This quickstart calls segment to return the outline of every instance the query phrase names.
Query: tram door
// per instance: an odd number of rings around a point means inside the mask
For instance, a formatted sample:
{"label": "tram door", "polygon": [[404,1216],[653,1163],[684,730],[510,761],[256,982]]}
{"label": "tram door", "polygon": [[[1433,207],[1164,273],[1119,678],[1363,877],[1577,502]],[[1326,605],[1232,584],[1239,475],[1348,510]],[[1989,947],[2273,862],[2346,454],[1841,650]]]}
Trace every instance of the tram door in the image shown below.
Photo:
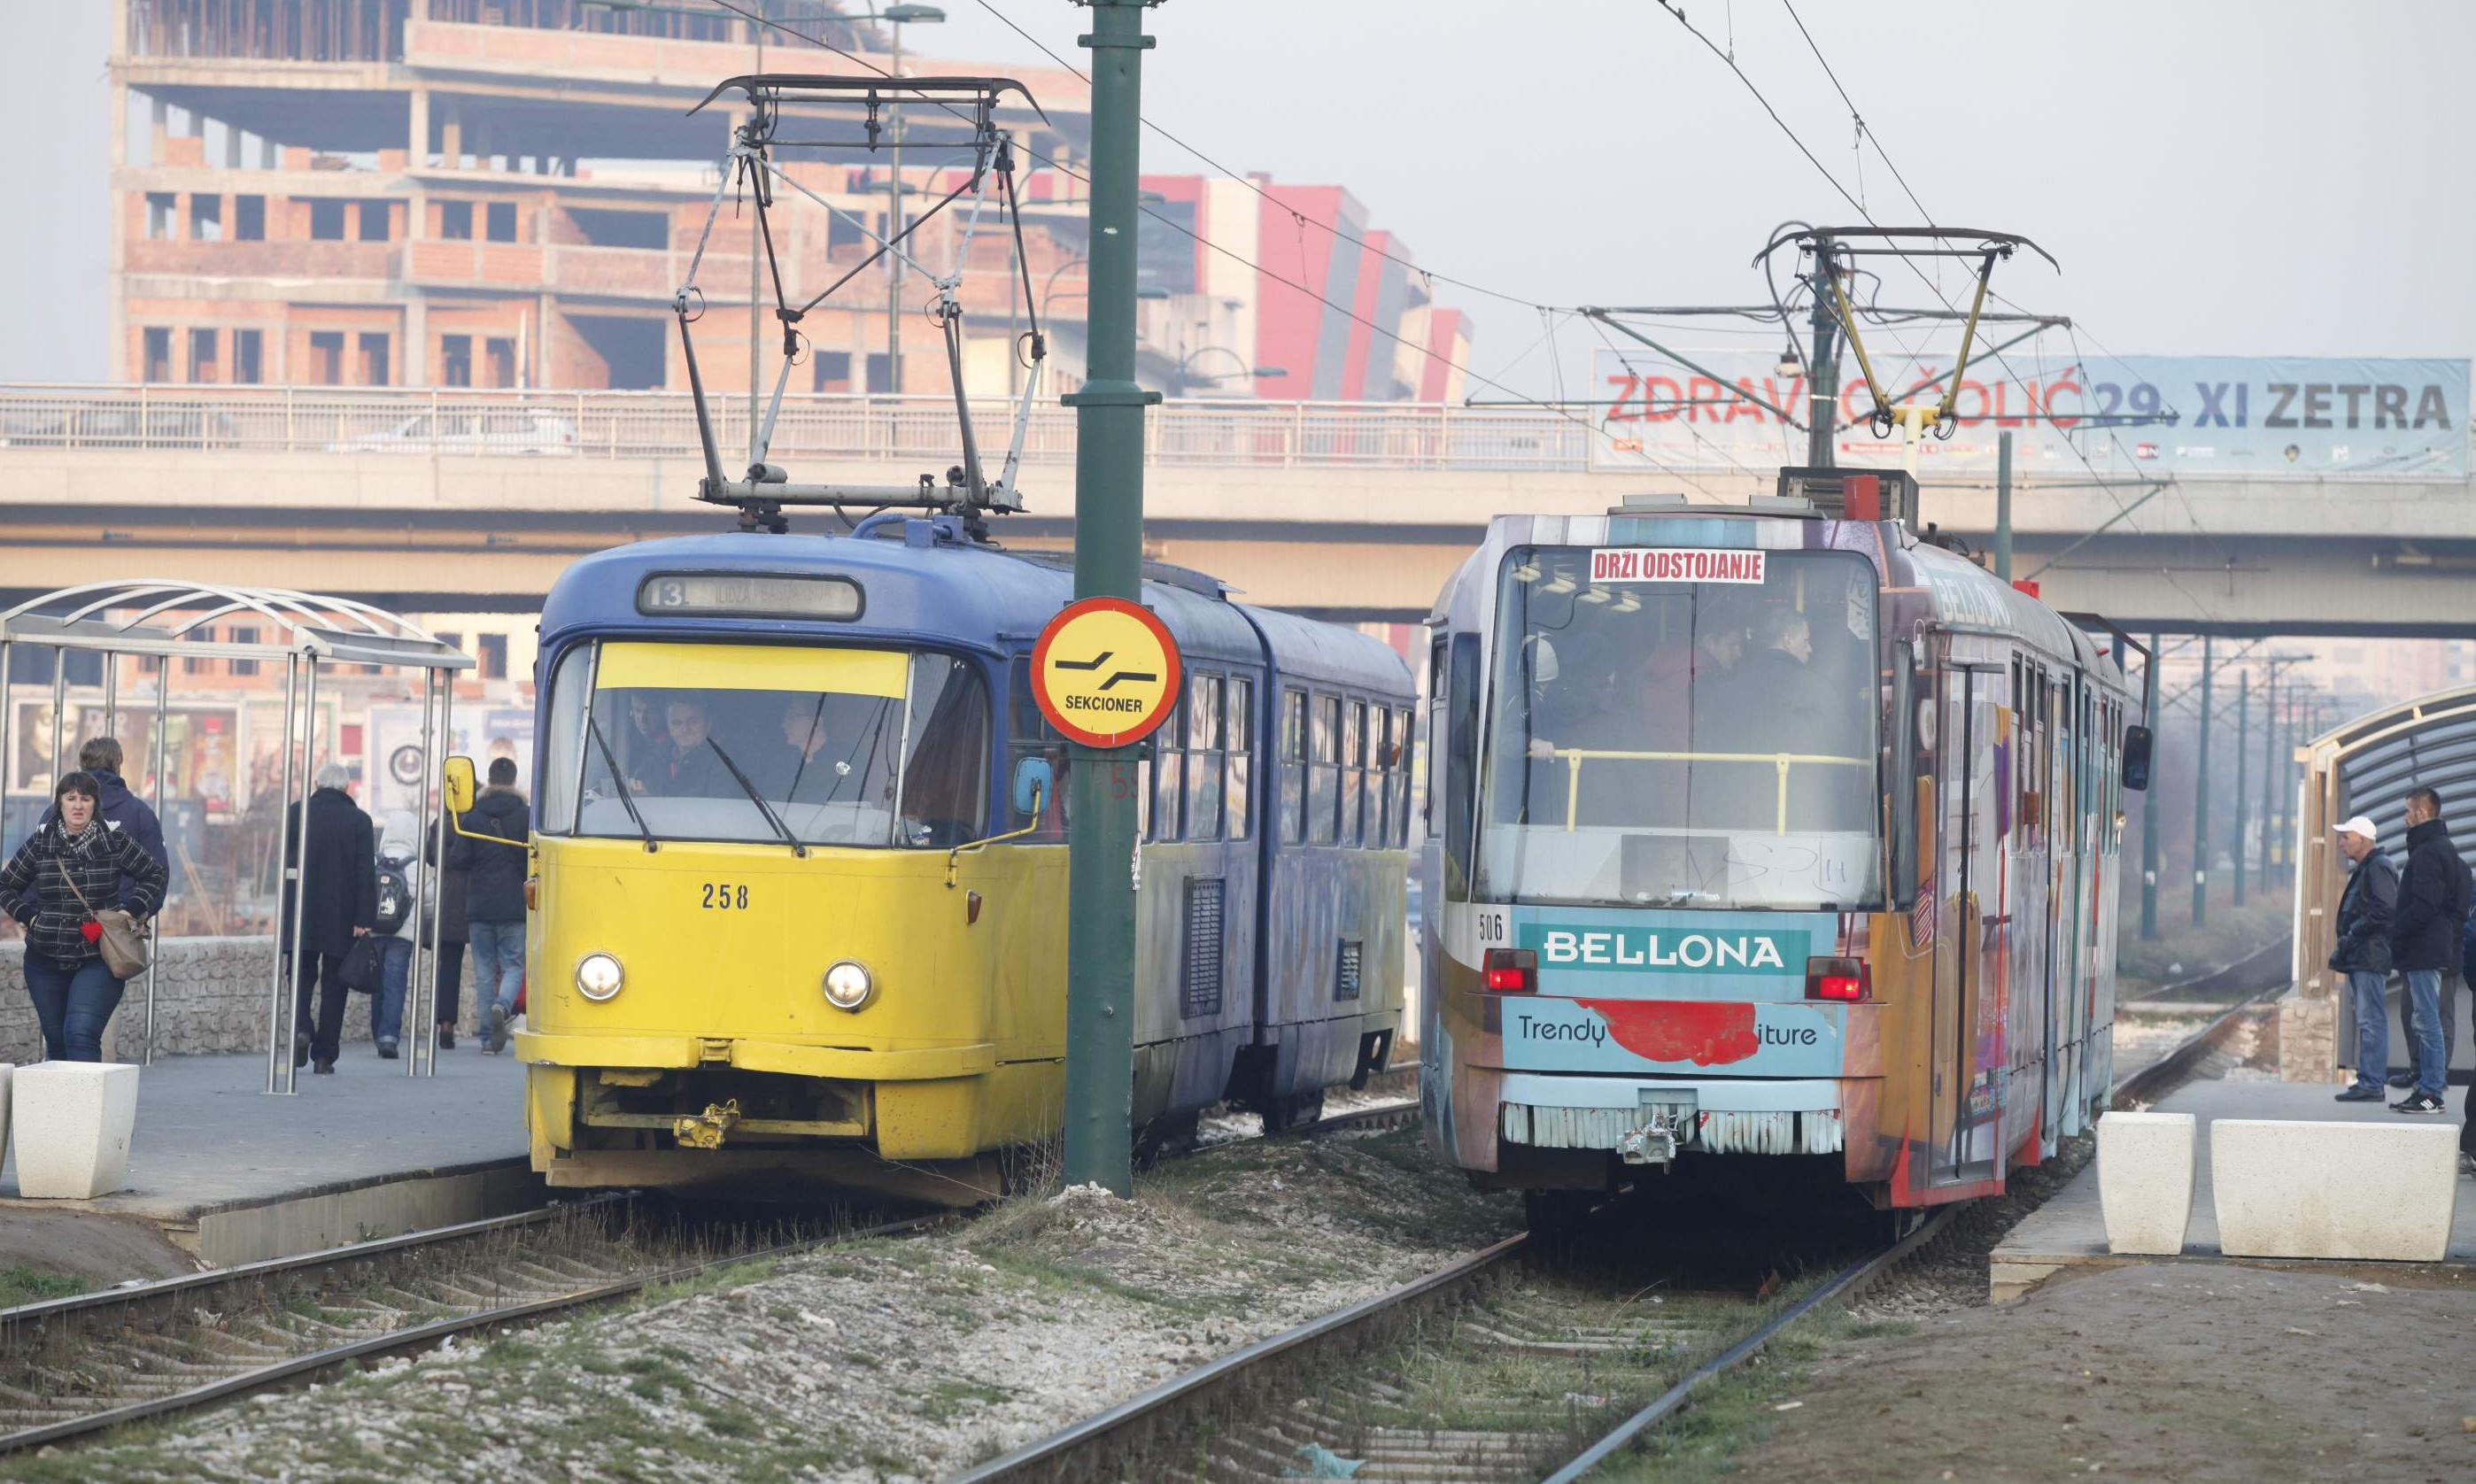
{"label": "tram door", "polygon": [[1939,668],[1937,801],[1941,856],[1935,878],[1943,928],[1938,934],[1932,1046],[1931,1185],[1973,1184],[1993,1178],[1997,1171],[2001,1096],[1997,1034],[1991,1037],[1999,1007],[1987,971],[1989,933],[2003,930],[1986,916],[1999,910],[2001,843],[1995,837],[1994,709],[2002,703],[2000,671],[1946,657]]}

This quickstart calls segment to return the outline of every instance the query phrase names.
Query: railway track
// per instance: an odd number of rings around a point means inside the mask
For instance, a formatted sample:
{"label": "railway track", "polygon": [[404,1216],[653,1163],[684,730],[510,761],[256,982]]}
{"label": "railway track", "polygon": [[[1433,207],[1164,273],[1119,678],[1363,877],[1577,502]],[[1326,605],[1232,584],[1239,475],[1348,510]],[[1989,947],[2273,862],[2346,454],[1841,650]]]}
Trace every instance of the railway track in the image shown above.
{"label": "railway track", "polygon": [[[1785,1330],[1827,1304],[1854,1299],[1947,1230],[1965,1207],[1945,1206],[1906,1234],[1841,1263],[1789,1302],[1726,1290],[1630,1292],[1576,1281],[1534,1261],[1542,1244],[1528,1233],[1506,1240],[1392,1291],[1258,1342],[1062,1430],[955,1475],[949,1484],[1199,1478],[1220,1484],[1322,1477],[1438,1484],[1574,1484],[1688,1405],[1700,1388],[1760,1353]],[[2158,1098],[2222,1044],[2274,988],[2239,1003],[2111,1089],[2113,1101]]]}
{"label": "railway track", "polygon": [[[786,1240],[647,1220],[648,1202],[618,1194],[290,1257],[132,1285],[0,1311],[0,1456],[78,1440],[122,1424],[196,1408],[464,1336],[612,1301],[732,1264],[814,1249],[833,1243],[918,1230],[954,1218],[946,1212],[862,1224],[842,1211],[807,1219],[827,1229]],[[1285,1137],[1394,1125],[1417,1116],[1415,1098],[1345,1110],[1288,1131]]]}

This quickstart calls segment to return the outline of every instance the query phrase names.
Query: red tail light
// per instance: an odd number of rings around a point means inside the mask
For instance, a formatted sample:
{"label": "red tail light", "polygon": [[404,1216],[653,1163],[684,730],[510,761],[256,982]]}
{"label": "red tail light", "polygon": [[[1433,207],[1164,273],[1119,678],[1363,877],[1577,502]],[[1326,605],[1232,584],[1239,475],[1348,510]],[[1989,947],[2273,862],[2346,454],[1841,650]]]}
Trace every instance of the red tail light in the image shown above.
{"label": "red tail light", "polygon": [[1530,993],[1536,990],[1536,951],[1499,948],[1487,950],[1484,958],[1485,988],[1492,992]]}
{"label": "red tail light", "polygon": [[1871,986],[1869,966],[1862,960],[1852,958],[1818,957],[1809,959],[1806,983],[1807,997],[1814,1000],[1846,1002],[1860,1002],[1868,998]]}

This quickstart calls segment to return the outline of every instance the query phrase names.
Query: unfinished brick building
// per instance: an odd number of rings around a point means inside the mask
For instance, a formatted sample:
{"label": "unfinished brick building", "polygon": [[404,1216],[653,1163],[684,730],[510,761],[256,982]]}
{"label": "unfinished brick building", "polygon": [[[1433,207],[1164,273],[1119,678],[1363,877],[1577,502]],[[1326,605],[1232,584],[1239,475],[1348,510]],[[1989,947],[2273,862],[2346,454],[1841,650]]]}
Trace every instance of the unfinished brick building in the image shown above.
{"label": "unfinished brick building", "polygon": [[[859,77],[898,67],[890,34],[829,0],[767,0],[768,29],[719,10],[574,0],[110,0],[115,8],[111,365],[114,380],[191,383],[684,390],[688,381],[671,306],[705,227],[735,110],[690,111],[722,79],[765,68]],[[1139,376],[1169,393],[1321,400],[1458,400],[1470,341],[1460,311],[1434,307],[1406,252],[1343,188],[1149,174]],[[899,64],[905,75],[1003,73],[1028,85],[1042,112],[1010,103],[999,120],[1023,146],[1028,288],[994,211],[984,220],[964,283],[967,381],[977,394],[1010,392],[1017,375],[1016,336],[1036,309],[1050,333],[1056,392],[1080,383],[1084,208],[1077,170],[1089,141],[1089,87],[1068,70],[917,58],[915,25]],[[792,392],[950,391],[925,284],[912,272],[897,284],[880,262],[801,322],[808,352],[790,382]],[[794,298],[814,292],[867,257],[891,217],[896,174],[889,153],[784,154],[802,183],[855,221],[797,201],[775,217]],[[744,388],[752,369],[770,386],[780,341],[767,319],[753,368],[749,337],[754,212],[726,206],[698,276],[706,309],[693,334],[709,386]],[[957,182],[966,123],[925,105],[903,110],[904,219]],[[914,239],[924,264],[953,262],[953,211]],[[804,43],[795,31],[866,61]]]}

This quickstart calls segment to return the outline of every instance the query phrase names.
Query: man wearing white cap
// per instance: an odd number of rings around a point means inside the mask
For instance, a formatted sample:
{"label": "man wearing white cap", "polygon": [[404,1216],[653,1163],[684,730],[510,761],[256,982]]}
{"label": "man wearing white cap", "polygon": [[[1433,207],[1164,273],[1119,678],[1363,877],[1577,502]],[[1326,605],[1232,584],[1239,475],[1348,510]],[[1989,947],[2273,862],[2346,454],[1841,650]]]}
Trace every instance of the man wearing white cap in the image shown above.
{"label": "man wearing white cap", "polygon": [[2387,986],[2392,963],[2389,929],[2398,891],[2397,873],[2377,844],[2377,829],[2369,818],[2359,814],[2337,827],[2338,849],[2354,864],[2338,908],[2336,944],[2328,967],[2347,976],[2357,1034],[2354,1082],[2335,1100],[2343,1102],[2380,1102],[2385,1101],[2389,1055]]}

